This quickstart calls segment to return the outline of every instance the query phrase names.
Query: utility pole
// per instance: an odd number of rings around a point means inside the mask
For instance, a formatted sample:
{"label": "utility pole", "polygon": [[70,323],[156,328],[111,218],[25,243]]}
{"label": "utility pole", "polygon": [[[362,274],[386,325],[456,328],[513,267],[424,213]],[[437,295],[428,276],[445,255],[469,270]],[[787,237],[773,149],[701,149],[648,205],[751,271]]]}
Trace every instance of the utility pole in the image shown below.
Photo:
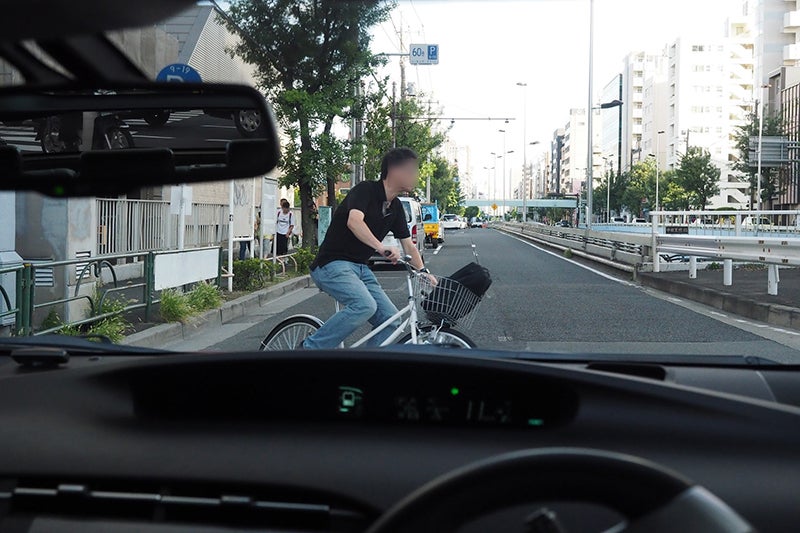
{"label": "utility pole", "polygon": [[396,136],[397,138],[396,132],[397,128],[396,121],[396,114],[397,110],[396,101],[396,82],[392,82],[392,94],[391,121],[392,143],[392,147],[396,149]]}
{"label": "utility pole", "polygon": [[587,124],[588,141],[587,144],[587,161],[586,178],[587,196],[587,214],[586,227],[591,230],[593,211],[593,106],[594,97],[593,94],[594,51],[593,53],[594,35],[594,0],[590,0],[589,53],[588,80]]}
{"label": "utility pole", "polygon": [[[406,84],[405,61],[405,56],[400,56],[400,93],[401,104],[405,100],[406,94]],[[404,30],[402,17],[402,13],[401,11],[400,30],[399,34],[400,50],[405,52],[404,37]]]}

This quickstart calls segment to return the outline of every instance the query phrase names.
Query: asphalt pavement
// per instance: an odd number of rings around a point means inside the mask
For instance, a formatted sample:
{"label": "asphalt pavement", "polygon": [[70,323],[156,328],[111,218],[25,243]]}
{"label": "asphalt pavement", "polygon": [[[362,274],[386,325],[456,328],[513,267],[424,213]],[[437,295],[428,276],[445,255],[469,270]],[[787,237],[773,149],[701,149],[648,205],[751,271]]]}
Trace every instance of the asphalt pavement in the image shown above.
{"label": "asphalt pavement", "polygon": [[[445,243],[437,250],[426,250],[426,263],[435,274],[448,275],[467,263],[476,259],[491,270],[493,284],[476,311],[479,316],[467,333],[481,348],[556,353],[598,353],[761,356],[784,362],[800,361],[800,334],[727,314],[712,308],[637,285],[627,280],[565,258],[559,254],[493,230],[477,229],[449,231]],[[311,314],[326,320],[334,311],[333,300],[315,289],[304,289],[275,300],[272,305],[223,326],[223,330],[199,332],[196,338],[165,347],[178,350],[254,350],[269,331],[283,319],[293,314]],[[377,272],[379,280],[398,307],[404,305],[406,294],[404,272],[382,270]]]}

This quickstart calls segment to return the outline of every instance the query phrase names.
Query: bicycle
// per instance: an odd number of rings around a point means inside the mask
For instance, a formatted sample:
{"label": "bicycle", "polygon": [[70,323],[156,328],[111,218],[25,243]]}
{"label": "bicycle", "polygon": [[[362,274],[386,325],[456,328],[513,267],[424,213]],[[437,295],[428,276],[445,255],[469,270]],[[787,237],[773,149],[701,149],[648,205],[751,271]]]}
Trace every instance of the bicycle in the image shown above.
{"label": "bicycle", "polygon": [[[458,326],[469,330],[475,319],[475,308],[482,299],[458,281],[450,278],[437,276],[435,285],[429,280],[431,275],[420,272],[409,263],[410,256],[405,256],[398,262],[406,268],[407,276],[408,304],[368,334],[354,342],[350,347],[355,348],[363,345],[398,319],[403,319],[401,325],[379,346],[386,346],[394,343],[403,344],[418,344],[451,346],[468,349],[475,348],[476,344],[467,336],[454,328]],[[272,351],[293,350],[307,337],[312,334],[323,325],[323,321],[314,316],[302,314],[289,317],[274,327],[261,343],[260,351]],[[338,300],[335,304],[336,312],[341,309]]]}

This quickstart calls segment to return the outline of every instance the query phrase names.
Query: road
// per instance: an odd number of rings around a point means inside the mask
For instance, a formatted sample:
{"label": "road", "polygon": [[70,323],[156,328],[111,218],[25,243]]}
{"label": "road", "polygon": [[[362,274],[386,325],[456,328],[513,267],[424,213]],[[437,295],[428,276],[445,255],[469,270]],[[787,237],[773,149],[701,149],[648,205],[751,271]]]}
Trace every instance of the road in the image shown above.
{"label": "road", "polygon": [[[136,147],[141,148],[166,147],[173,148],[196,148],[221,147],[230,140],[241,138],[232,119],[222,119],[203,114],[200,110],[173,111],[166,124],[159,126],[150,126],[142,119],[125,119],[124,123],[128,124]],[[16,126],[8,126],[0,123],[0,138],[24,152],[42,152],[40,142],[35,139],[36,131],[32,125]]]}
{"label": "road", "polygon": [[[449,232],[445,243],[437,252],[427,250],[426,262],[434,273],[447,275],[476,258],[492,272],[493,284],[477,311],[479,315],[473,327],[466,333],[482,348],[540,352],[715,355],[742,355],[766,357],[785,362],[800,360],[800,334],[733,316],[702,305],[644,288],[593,267],[568,260],[553,252],[490,229],[472,229]],[[314,314],[325,320],[333,311],[333,300],[315,289],[305,289],[275,300],[271,306],[213,331],[201,332],[194,338],[166,347],[177,350],[255,350],[264,336],[282,319],[296,313]],[[380,271],[377,276],[398,307],[405,302],[404,272]]]}

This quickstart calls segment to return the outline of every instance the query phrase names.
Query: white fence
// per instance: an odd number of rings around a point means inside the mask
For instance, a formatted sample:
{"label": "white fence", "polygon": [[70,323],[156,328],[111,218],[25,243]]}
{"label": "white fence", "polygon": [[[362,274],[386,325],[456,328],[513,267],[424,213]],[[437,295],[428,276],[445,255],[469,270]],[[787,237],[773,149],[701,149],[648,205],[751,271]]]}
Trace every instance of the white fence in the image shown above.
{"label": "white fence", "polygon": [[[96,200],[97,208],[97,255],[115,254],[156,250],[171,250],[177,248],[178,238],[178,216],[169,213],[169,202],[153,200],[109,199],[98,199]],[[217,246],[227,241],[228,221],[228,205],[193,203],[190,214],[186,217],[185,238],[185,246],[190,247]]]}

